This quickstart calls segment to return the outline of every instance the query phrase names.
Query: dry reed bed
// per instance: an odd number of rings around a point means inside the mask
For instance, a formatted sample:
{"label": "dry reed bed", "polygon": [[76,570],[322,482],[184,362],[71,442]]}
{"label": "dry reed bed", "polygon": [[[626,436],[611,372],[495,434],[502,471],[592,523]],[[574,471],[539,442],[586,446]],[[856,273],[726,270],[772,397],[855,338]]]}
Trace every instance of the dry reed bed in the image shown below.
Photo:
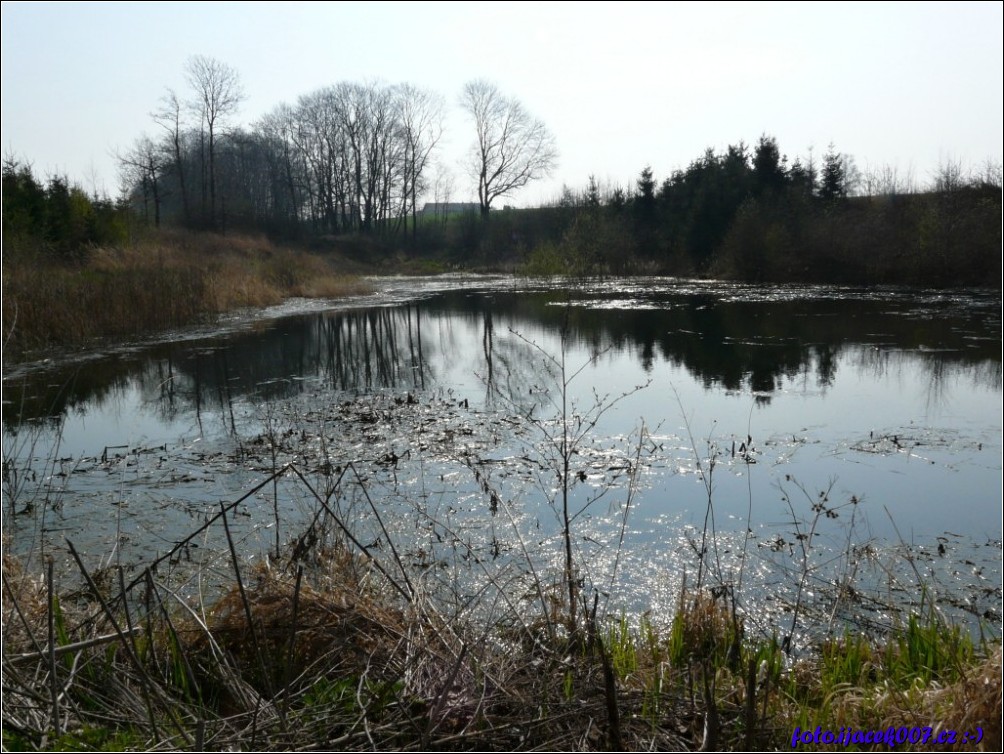
{"label": "dry reed bed", "polygon": [[[242,589],[234,587],[203,613],[191,605],[169,607],[171,589],[152,582],[139,603],[115,599],[116,595],[76,594],[55,600],[56,658],[50,657],[46,635],[49,612],[43,582],[27,578],[14,563],[4,587],[4,610],[13,620],[4,644],[4,747],[38,749],[125,747],[152,750],[184,748],[333,749],[606,749],[608,740],[602,670],[582,649],[570,656],[528,640],[525,646],[452,623],[427,604],[394,605],[384,592],[367,583],[371,575],[363,562],[342,552],[323,554],[312,578],[262,570]],[[688,742],[686,723],[677,722],[663,731],[638,716],[643,696],[628,689],[622,699],[626,740],[679,748]],[[583,689],[570,697],[563,689],[571,672]],[[679,721],[693,716],[693,710],[683,710]],[[60,691],[50,694],[53,677]]]}
{"label": "dry reed bed", "polygon": [[96,338],[120,338],[197,323],[225,311],[247,307],[260,307],[278,303],[289,297],[337,297],[365,291],[365,286],[357,279],[340,273],[327,258],[277,245],[259,236],[220,236],[166,230],[140,240],[127,248],[94,248],[78,263],[55,262],[22,249],[5,250],[3,273],[3,316],[6,359],[17,358],[26,352],[55,347],[79,347]]}

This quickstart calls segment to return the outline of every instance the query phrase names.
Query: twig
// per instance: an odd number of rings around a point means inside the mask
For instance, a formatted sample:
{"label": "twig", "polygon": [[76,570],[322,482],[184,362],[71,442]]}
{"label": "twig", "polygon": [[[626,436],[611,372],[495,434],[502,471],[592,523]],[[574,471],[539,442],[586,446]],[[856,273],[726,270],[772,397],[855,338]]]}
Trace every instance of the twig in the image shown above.
{"label": "twig", "polygon": [[48,655],[50,674],[50,683],[52,710],[52,716],[55,735],[57,739],[61,737],[61,725],[58,700],[58,680],[56,670],[54,619],[55,615],[53,574],[54,564],[50,556],[47,560],[47,602],[48,636],[49,647]]}
{"label": "twig", "polygon": [[[645,424],[643,419],[639,434],[639,438],[634,461],[631,468],[625,505],[618,542],[618,546],[610,579],[610,592],[612,593],[618,569],[623,547],[629,513],[635,492],[637,488],[637,481],[640,468],[640,457],[645,435]],[[605,606],[605,615],[609,604],[609,599]],[[594,618],[595,616],[595,605],[594,607]]]}
{"label": "twig", "polygon": [[593,626],[593,632],[597,648],[600,654],[604,679],[604,692],[608,722],[608,746],[610,751],[625,751],[621,731],[619,710],[616,687],[616,681],[612,666],[602,638]]}
{"label": "twig", "polygon": [[342,522],[323,498],[317,492],[297,467],[292,464],[287,464],[287,468],[291,470],[300,478],[317,501],[326,511],[339,528],[360,551],[369,557],[371,562],[374,566],[408,602],[412,602],[412,595],[397,582],[376,559],[369,555],[368,551]]}
{"label": "twig", "polygon": [[40,657],[44,657],[44,651],[38,642],[22,610],[12,585],[8,580],[6,572],[0,570],[0,577],[2,577],[2,582],[14,609],[25,629],[26,634],[31,642],[36,647],[36,654]]}
{"label": "twig", "polygon": [[[36,661],[43,659],[49,659],[51,666],[52,658],[76,652],[120,639],[119,634],[108,634],[89,639],[64,645],[54,646],[50,645],[45,650],[14,655],[9,655],[4,658],[13,663],[18,663]],[[122,632],[128,636],[132,636],[141,631],[136,627]]]}
{"label": "twig", "polygon": [[225,509],[220,511],[228,546],[242,604],[256,657],[262,674],[262,679],[270,696],[272,696],[272,685],[270,675],[267,670],[255,628],[249,600],[242,579],[239,562],[233,540],[230,532]]}
{"label": "twig", "polygon": [[[159,739],[160,735],[157,726],[150,693],[150,680],[133,648],[132,644],[123,632],[101,593],[98,589],[71,541],[66,539],[68,548],[88,586],[94,596],[99,602],[106,616],[111,623],[119,640],[138,673],[145,703],[147,707],[152,732],[155,739]],[[182,734],[189,743],[187,734],[182,730]],[[181,728],[180,721],[176,721],[180,730]]]}
{"label": "twig", "polygon": [[[682,400],[675,386],[671,386],[685,424],[690,444],[701,480],[705,488],[707,499],[707,504],[702,532],[702,538],[700,550],[698,554],[699,558],[697,581],[697,587],[699,591],[704,581],[705,560],[707,555],[708,526],[710,522],[712,534],[711,540],[715,551],[715,558],[719,580],[721,582],[721,568],[717,545],[716,529],[714,517],[712,478],[716,462],[715,455],[710,455],[708,473],[704,472],[703,462],[698,452],[691,427],[690,421],[683,408]],[[708,444],[711,445],[709,436]]]}
{"label": "twig", "polygon": [[[165,554],[156,558],[146,566],[154,571],[158,565],[171,557],[206,530],[222,516],[258,492],[271,482],[274,478],[283,474],[292,467],[292,463],[287,463],[282,468],[275,472],[239,498],[231,503],[225,505],[221,504],[221,511],[210,518],[203,524],[179,542]],[[130,590],[145,578],[142,574],[131,581],[128,586]]]}
{"label": "twig", "polygon": [[406,569],[397,551],[392,538],[388,532],[376,507],[354,464],[350,461],[346,466],[352,469],[353,473],[358,481],[364,495],[379,524],[397,565],[412,597],[416,594],[410,580]]}
{"label": "twig", "polygon": [[436,721],[442,711],[447,699],[449,691],[452,687],[468,651],[468,645],[464,643],[449,675],[437,695],[429,715],[429,725],[423,735],[422,748],[428,749],[430,736],[438,727],[441,721]]}
{"label": "twig", "polygon": [[300,592],[303,573],[303,569],[302,564],[297,566],[297,571],[292,603],[292,610],[289,645],[287,650],[286,677],[282,692],[282,697],[285,703],[288,707],[288,694],[289,684],[291,680],[289,669],[292,668],[293,662],[296,635]]}

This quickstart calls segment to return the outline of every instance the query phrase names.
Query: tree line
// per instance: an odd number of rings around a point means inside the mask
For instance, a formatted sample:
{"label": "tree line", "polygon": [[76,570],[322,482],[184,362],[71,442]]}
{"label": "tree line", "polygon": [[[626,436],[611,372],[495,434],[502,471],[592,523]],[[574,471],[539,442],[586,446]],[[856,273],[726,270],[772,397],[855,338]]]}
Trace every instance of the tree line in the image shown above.
{"label": "tree line", "polygon": [[323,88],[300,97],[295,104],[281,104],[246,129],[231,123],[244,96],[236,72],[212,58],[194,57],[187,64],[188,98],[168,89],[153,117],[161,131],[159,140],[144,135],[119,159],[129,196],[155,226],[165,217],[190,227],[223,231],[230,227],[251,228],[282,235],[404,232],[406,217],[414,215],[418,199],[427,189],[429,158],[442,133],[442,98],[415,86],[343,83]]}
{"label": "tree line", "polygon": [[943,165],[926,192],[892,168],[860,172],[852,158],[831,146],[817,159],[812,153],[789,160],[774,137],[764,133],[753,146],[740,142],[720,151],[711,149],[660,181],[646,166],[631,187],[601,187],[593,177],[581,191],[567,188],[549,207],[490,213],[500,199],[553,172],[558,152],[551,132],[518,101],[483,79],[467,83],[458,100],[474,126],[465,171],[477,193],[479,211],[433,223],[420,212],[420,200],[449,205],[453,182],[436,173],[436,148],[443,135],[445,101],[441,95],[409,84],[340,82],[280,104],[247,127],[235,122],[245,95],[237,71],[214,59],[196,55],[185,65],[186,91],[167,90],[150,118],[157,129],[118,155],[124,190],[119,203],[88,196],[62,176],[39,181],[28,166],[8,158],[4,165],[4,233],[33,234],[50,248],[72,249],[122,238],[136,217],[154,228],[166,223],[200,230],[261,232],[277,238],[305,240],[363,236],[373,241],[359,248],[426,254],[464,265],[523,266],[542,272],[710,274],[752,280],[799,280],[920,282],[939,279],[966,266],[975,280],[999,279],[1001,165],[967,176],[955,162]]}
{"label": "tree line", "polygon": [[[293,104],[282,103],[246,128],[233,123],[244,94],[236,71],[220,61],[196,55],[186,64],[187,95],[168,89],[152,118],[160,130],[159,138],[140,137],[131,148],[118,156],[126,191],[146,218],[158,227],[163,217],[190,227],[221,231],[237,226],[290,237],[319,236],[353,233],[396,239],[415,239],[418,232],[420,200],[432,190],[433,153],[443,134],[444,102],[442,95],[408,84],[340,82],[300,96]],[[553,170],[557,153],[550,131],[518,102],[484,80],[467,83],[460,103],[473,122],[477,139],[470,150],[469,175],[478,184],[481,214],[486,215],[494,202]]]}
{"label": "tree line", "polygon": [[794,212],[811,204],[833,206],[847,198],[857,187],[858,175],[853,159],[830,146],[818,165],[811,153],[805,161],[797,157],[789,164],[775,137],[763,134],[752,149],[744,141],[717,152],[710,148],[685,168],[677,169],[659,183],[650,167],[643,168],[631,190],[618,187],[602,191],[593,176],[582,193],[564,189],[558,206],[591,210],[615,225],[613,234],[609,228],[596,229],[596,217],[583,219],[586,229],[570,228],[572,242],[581,243],[599,234],[608,247],[611,234],[621,236],[622,240],[597,261],[602,264],[626,260],[645,261],[665,266],[666,262],[677,268],[704,271],[710,267],[743,208],[758,203],[781,205]]}
{"label": "tree line", "polygon": [[26,250],[35,255],[46,255],[58,260],[77,257],[88,247],[94,245],[116,245],[128,241],[133,215],[127,203],[93,196],[64,176],[53,175],[44,180],[37,177],[31,165],[12,156],[5,156],[2,166],[2,234],[5,260],[10,261],[12,255]]}
{"label": "tree line", "polygon": [[741,141],[719,153],[711,149],[659,182],[647,166],[630,189],[601,187],[593,177],[581,191],[565,188],[552,208],[558,227],[528,255],[533,271],[572,271],[587,274],[649,271],[673,274],[718,276],[754,281],[790,281],[998,285],[1001,265],[1001,166],[990,162],[981,171],[966,173],[958,162],[943,163],[929,188],[921,192],[909,177],[889,168],[861,172],[852,157],[830,146],[818,161],[813,155],[788,160],[774,137],[763,134],[752,148]]}

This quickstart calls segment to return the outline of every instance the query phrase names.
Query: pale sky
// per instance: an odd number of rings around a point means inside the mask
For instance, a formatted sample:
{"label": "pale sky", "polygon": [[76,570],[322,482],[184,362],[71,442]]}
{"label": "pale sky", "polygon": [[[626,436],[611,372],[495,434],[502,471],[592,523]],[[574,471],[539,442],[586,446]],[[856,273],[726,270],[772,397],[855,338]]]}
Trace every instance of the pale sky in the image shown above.
{"label": "pale sky", "polygon": [[439,160],[456,175],[456,202],[476,194],[460,165],[474,131],[457,105],[465,81],[484,77],[518,99],[553,131],[561,155],[555,175],[504,202],[525,206],[557,197],[563,183],[579,190],[593,173],[602,182],[632,186],[641,169],[650,164],[658,181],[712,149],[772,133],[788,156],[822,155],[829,143],[854,157],[860,170],[891,164],[926,185],[941,161],[960,161],[967,169],[1002,160],[1004,75],[1003,3],[593,3],[87,3],[2,3],[2,150],[32,162],[38,174],[63,173],[86,188],[118,195],[119,183],[113,152],[127,149],[141,134],[159,135],[149,115],[168,86],[185,95],[185,60],[196,53],[220,59],[238,71],[248,96],[240,111],[239,124],[248,125],[277,105],[339,81],[409,83],[439,92],[449,105]]}

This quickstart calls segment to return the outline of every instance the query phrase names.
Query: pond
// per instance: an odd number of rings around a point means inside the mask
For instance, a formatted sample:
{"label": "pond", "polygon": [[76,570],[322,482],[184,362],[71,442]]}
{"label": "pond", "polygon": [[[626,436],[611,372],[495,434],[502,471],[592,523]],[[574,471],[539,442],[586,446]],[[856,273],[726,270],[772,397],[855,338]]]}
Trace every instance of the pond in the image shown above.
{"label": "pond", "polygon": [[[342,302],[298,301],[143,343],[102,349],[13,370],[4,381],[4,531],[8,546],[33,568],[49,553],[72,579],[67,540],[95,570],[118,564],[135,574],[154,560],[195,580],[225,570],[228,535],[247,568],[315,542],[321,530],[367,552],[396,584],[491,613],[535,609],[561,582],[568,544],[583,596],[595,595],[609,614],[670,616],[684,587],[706,586],[734,597],[755,632],[786,636],[847,624],[880,629],[931,605],[974,630],[999,633],[1001,610],[1002,393],[1000,296],[995,293],[820,287],[779,287],[669,279],[533,281],[503,276],[374,279],[374,294]],[[229,536],[212,518],[228,505]]]}

